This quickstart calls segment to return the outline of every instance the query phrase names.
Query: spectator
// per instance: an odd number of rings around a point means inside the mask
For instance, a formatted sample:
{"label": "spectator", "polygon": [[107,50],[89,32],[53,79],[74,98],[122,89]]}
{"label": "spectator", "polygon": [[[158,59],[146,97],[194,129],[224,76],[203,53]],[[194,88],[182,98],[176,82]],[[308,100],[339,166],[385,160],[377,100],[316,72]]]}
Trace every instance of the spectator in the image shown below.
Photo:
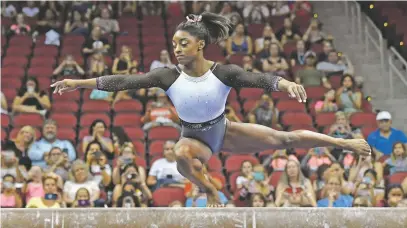
{"label": "spectator", "polygon": [[[353,65],[350,61],[348,57],[343,54],[339,54],[336,50],[332,50],[328,53],[328,57],[326,61],[319,62],[316,67],[319,70],[324,72],[329,76],[335,74],[342,73],[352,75],[354,74],[354,70]],[[339,59],[339,55],[341,55],[341,59]]]}
{"label": "spectator", "polygon": [[[142,190],[140,184],[138,183],[128,181],[123,184],[123,189],[120,194],[119,198],[117,200],[117,204],[112,206],[115,207],[122,207],[126,208],[137,207],[148,207],[148,204],[143,201],[145,201],[144,199]],[[144,189],[148,189],[147,188],[144,183],[143,185],[144,185]]]}
{"label": "spectator", "polygon": [[245,28],[243,24],[240,24],[236,25],[234,33],[229,37],[226,43],[226,50],[228,55],[241,54],[246,54],[251,55],[253,51],[252,40],[253,39],[249,36],[245,35]]}
{"label": "spectator", "polygon": [[272,5],[274,5],[271,11],[271,16],[289,16],[290,12],[290,9],[287,3],[288,2],[281,1],[277,1]]}
{"label": "spectator", "polygon": [[340,177],[342,181],[342,185],[341,192],[344,194],[351,194],[353,190],[353,183],[347,181],[347,176],[344,167],[340,162],[336,161],[334,161],[330,166],[326,173],[326,177],[332,176],[331,175]]}
{"label": "spectator", "polygon": [[28,179],[28,176],[27,171],[25,167],[21,165],[19,165],[19,159],[18,159],[13,151],[7,150],[9,151],[2,151],[1,154],[1,176],[4,181],[4,177],[8,174],[14,177],[16,183],[24,183],[24,181]]}
{"label": "spectator", "polygon": [[14,113],[36,113],[41,115],[44,117],[51,108],[51,105],[49,97],[45,91],[40,91],[38,81],[35,77],[29,77],[20,89],[17,95],[13,101],[12,108]]}
{"label": "spectator", "polygon": [[324,96],[324,99],[322,100],[317,101],[314,107],[316,112],[317,113],[330,112],[334,112],[338,111],[338,107],[335,101],[335,90],[330,90],[326,92]]}
{"label": "spectator", "polygon": [[259,70],[258,64],[258,61],[254,61],[252,56],[250,55],[245,55],[243,58],[243,69],[249,72],[261,73],[261,66]]}
{"label": "spectator", "polygon": [[59,208],[64,206],[64,203],[61,202],[62,198],[60,192],[59,194],[57,186],[58,178],[55,176],[51,175],[47,175],[42,178],[42,184],[44,192],[43,196],[35,197],[31,198],[27,203],[26,208]]}
{"label": "spectator", "polygon": [[95,53],[90,57],[89,74],[90,75],[93,77],[101,76],[107,73],[108,68],[106,64],[105,65],[105,60],[103,54],[101,53]]}
{"label": "spectator", "polygon": [[288,154],[287,150],[285,149],[281,149],[283,150],[278,150],[274,151],[274,153],[266,158],[263,162],[263,166],[267,168],[271,171],[284,171],[285,168],[289,158],[290,159],[299,160],[292,154]]}
{"label": "spectator", "polygon": [[323,41],[323,47],[322,52],[318,54],[318,62],[323,62],[327,61],[329,53],[333,50],[333,47],[331,41]]}
{"label": "spectator", "polygon": [[232,23],[235,26],[240,23],[242,22],[242,18],[241,18],[240,14],[233,9],[231,4],[228,2],[222,2],[220,3],[224,5],[223,6],[220,13],[219,14],[229,19]]}
{"label": "spectator", "polygon": [[359,197],[355,197],[353,201],[352,207],[372,207],[373,205],[369,199],[370,198],[366,197],[358,196]]}
{"label": "spectator", "polygon": [[10,30],[11,34],[14,35],[28,35],[31,31],[31,27],[27,24],[25,23],[24,19],[24,15],[20,13],[18,13],[15,19],[15,23],[11,25]]}
{"label": "spectator", "polygon": [[236,183],[237,189],[240,189],[245,186],[248,188],[248,184],[253,178],[252,171],[253,173],[253,165],[250,161],[246,160],[247,161],[243,161],[240,168],[241,175],[238,176],[236,180]]}
{"label": "spectator", "polygon": [[7,100],[3,92],[0,91],[1,103],[1,110],[0,108],[1,114],[5,114],[8,115],[8,107]]}
{"label": "spectator", "polygon": [[323,164],[331,165],[331,163],[337,160],[331,155],[329,150],[325,147],[318,147],[314,148],[310,148],[306,156],[302,159],[301,164],[302,169],[308,171],[308,175],[306,176],[311,176],[316,174],[317,171],[319,166]]}
{"label": "spectator", "polygon": [[263,94],[260,100],[256,102],[256,104],[252,110],[248,113],[248,119],[250,123],[256,123],[261,125],[270,127],[272,126],[276,126],[281,127],[278,123],[279,113],[279,109],[275,108],[273,100],[271,99],[269,95],[265,94]]}
{"label": "spectator", "polygon": [[276,35],[282,46],[283,45],[286,43],[294,41],[301,40],[301,34],[295,25],[294,27],[291,20],[288,16],[284,20],[284,27],[278,31]]}
{"label": "spectator", "polygon": [[340,177],[336,176],[331,176],[327,179],[327,183],[325,187],[325,192],[326,192],[322,199],[318,201],[318,207],[352,207],[353,197],[349,195],[347,195],[341,194],[342,179]]}
{"label": "spectator", "polygon": [[175,155],[174,151],[175,141],[166,141],[163,147],[164,151],[163,153],[164,157],[157,160],[152,164],[147,180],[147,185],[151,187],[153,191],[154,190],[163,186],[174,185],[178,187],[184,187],[185,178],[179,173],[177,167],[177,163],[175,159]]}
{"label": "spectator", "polygon": [[120,31],[119,24],[117,20],[111,18],[111,13],[109,9],[107,8],[103,8],[101,11],[101,17],[96,17],[93,21],[93,26],[99,26],[101,29],[103,34],[119,33]]}
{"label": "spectator", "polygon": [[265,40],[271,41],[269,42],[272,43],[277,43],[279,42],[275,35],[273,30],[271,26],[268,24],[266,24],[263,29],[263,33],[262,37],[256,39],[255,42],[255,53],[258,54],[268,47],[264,45]]}
{"label": "spectator", "polygon": [[250,24],[259,24],[266,23],[268,16],[269,18],[270,12],[267,6],[263,2],[259,2],[255,1],[257,2],[251,2],[244,7],[243,12],[243,16],[245,23]]}
{"label": "spectator", "polygon": [[271,50],[269,51],[270,55],[267,58],[262,61],[263,65],[263,70],[267,72],[271,72],[277,75],[284,76],[286,76],[288,68],[289,68],[288,64],[285,59],[281,52],[279,45],[275,43],[271,43],[269,49]]}
{"label": "spectator", "polygon": [[65,76],[77,76],[84,75],[85,73],[82,67],[75,61],[73,56],[71,55],[66,55],[65,58],[59,66],[54,70],[53,75],[57,76],[59,75],[64,77]]}
{"label": "spectator", "polygon": [[344,111],[347,115],[348,114],[355,112],[361,111],[362,101],[362,94],[361,92],[357,90],[356,85],[354,78],[350,75],[344,75],[341,80],[341,85],[342,85],[336,92],[336,101],[340,109]]}
{"label": "spectator", "polygon": [[82,187],[78,189],[76,193],[74,202],[72,203],[72,207],[75,208],[83,208],[94,207],[94,203],[91,201],[91,197],[90,193],[88,189],[84,187]]}
{"label": "spectator", "polygon": [[106,123],[102,120],[101,119],[97,119],[92,122],[92,123],[89,128],[89,135],[84,137],[82,141],[82,151],[86,151],[90,142],[96,141],[100,143],[102,147],[101,146],[101,151],[106,155],[109,160],[113,159],[114,155],[114,150],[113,143],[110,137],[105,137],[104,135],[106,131],[107,127]]}
{"label": "spectator", "polygon": [[143,124],[143,130],[147,131],[153,127],[160,126],[170,126],[178,129],[180,128],[179,124],[178,126],[179,120],[177,113],[173,105],[169,101],[167,96],[164,91],[158,92],[156,102],[154,102],[150,105],[147,105],[147,109],[145,115],[140,119]]}
{"label": "spectator", "polygon": [[56,12],[49,8],[45,10],[45,15],[37,21],[37,24],[36,31],[41,34],[46,34],[48,31],[53,30],[59,33],[60,31],[61,22],[59,21],[58,16]]}
{"label": "spectator", "polygon": [[107,9],[112,12],[113,8],[111,4],[112,3],[106,2],[93,2],[95,3],[91,4],[91,18],[99,17],[100,16],[103,9]]}
{"label": "spectator", "polygon": [[44,196],[45,192],[44,192],[42,180],[43,176],[41,168],[37,166],[32,166],[28,174],[29,176],[29,180],[28,180],[26,185],[23,189],[23,191],[25,195],[25,202],[29,202],[31,198],[36,197],[40,197]]}
{"label": "spectator", "polygon": [[383,172],[383,166],[381,162],[376,161],[376,157],[372,152],[372,156],[364,158],[362,156],[356,155],[355,156],[355,161],[349,171],[349,179],[348,177],[349,182],[358,183],[362,182],[365,174],[366,170],[373,169],[376,173],[377,178],[376,179],[376,186],[378,187],[382,187],[382,189],[384,185]]}
{"label": "spectator", "polygon": [[2,187],[2,192],[0,196],[0,204],[1,208],[21,208],[23,204],[22,205],[22,200],[20,196],[16,190],[15,183],[16,180],[14,176],[9,174],[7,174],[3,176]]}
{"label": "spectator", "polygon": [[354,196],[367,196],[370,202],[375,206],[377,201],[378,202],[383,199],[384,195],[384,190],[382,187],[378,187],[377,182],[376,184],[377,176],[376,172],[373,169],[369,169],[365,171],[364,176],[361,182],[356,182],[355,187]]}
{"label": "spectator", "polygon": [[401,185],[399,184],[388,184],[390,185],[386,186],[385,193],[385,199],[380,202],[379,202],[377,206],[380,207],[397,207],[398,204],[405,198],[405,194]]}
{"label": "spectator", "polygon": [[37,15],[40,11],[38,7],[36,7],[36,2],[32,1],[27,1],[26,6],[22,8],[22,11],[25,16],[30,17],[36,17]]}
{"label": "spectator", "polygon": [[155,60],[151,63],[150,70],[151,71],[157,68],[163,67],[174,68],[175,68],[175,66],[171,61],[168,51],[164,49],[160,52],[160,56],[159,60]]}
{"label": "spectator", "polygon": [[68,156],[65,149],[65,151],[61,150],[61,148],[57,147],[53,147],[46,156],[46,164],[47,164],[44,168],[44,172],[47,173],[52,173],[60,177],[64,182],[68,180],[69,178],[69,172],[70,164]]}
{"label": "spectator", "polygon": [[76,157],[76,153],[75,149],[70,141],[66,140],[61,140],[57,138],[57,129],[58,131],[56,120],[48,119],[44,121],[42,131],[42,138],[34,143],[28,151],[28,156],[32,161],[33,165],[39,166],[45,169],[46,165],[45,159],[49,155],[46,153],[50,152],[53,147],[59,147],[68,154],[69,161],[73,161]]}
{"label": "spectator", "polygon": [[392,123],[392,118],[390,113],[386,111],[382,111],[377,114],[376,119],[379,127],[378,129],[370,133],[367,139],[368,143],[373,149],[376,154],[376,157],[379,158],[384,155],[391,155],[393,146],[397,141],[402,143],[407,144],[407,138],[405,134],[400,130],[391,127]]}
{"label": "spectator", "polygon": [[394,143],[392,152],[390,157],[386,159],[384,163],[385,167],[385,170],[389,170],[389,174],[391,175],[397,172],[403,172],[407,171],[407,149],[406,145],[400,142],[395,142],[397,143]]}
{"label": "spectator", "polygon": [[227,104],[225,110],[226,118],[231,121],[236,122],[241,122],[240,118],[236,115],[235,111],[232,106],[231,106]]}
{"label": "spectator", "polygon": [[321,31],[321,29],[322,25],[319,23],[318,19],[314,18],[310,20],[310,23],[308,28],[303,36],[303,40],[307,42],[312,44],[317,43],[322,43],[326,38],[327,37],[325,33]]}
{"label": "spectator", "polygon": [[137,2],[120,1],[119,3],[118,1],[119,7],[119,16],[123,15],[135,15],[137,8]]}
{"label": "spectator", "polygon": [[179,208],[185,206],[182,204],[183,203],[177,200],[176,200],[172,202],[168,205],[168,207],[172,207]]}
{"label": "spectator", "polygon": [[363,136],[361,133],[360,129],[351,127],[346,114],[341,111],[339,111],[335,113],[335,118],[336,118],[335,122],[330,128],[328,134],[329,135],[336,138],[352,139],[353,138],[357,139],[358,138],[363,138]]}
{"label": "spectator", "polygon": [[316,54],[312,51],[307,51],[304,56],[305,60],[305,64],[303,69],[297,71],[295,77],[295,82],[301,84],[306,87],[313,86],[319,86],[321,85],[328,89],[331,89],[331,85],[323,72],[315,68],[316,60]]}
{"label": "spectator", "polygon": [[285,207],[290,206],[309,205],[316,206],[315,194],[311,183],[309,179],[305,178],[300,168],[300,164],[297,160],[289,159],[286,165],[285,170],[281,177],[276,189],[276,196],[275,205],[278,207],[284,206]]}
{"label": "spectator", "polygon": [[17,14],[17,10],[15,6],[14,7],[13,2],[9,2],[3,1],[1,3],[1,16],[8,18],[12,18],[16,16]]}
{"label": "spectator", "polygon": [[[192,188],[190,192],[187,197],[185,204],[185,207],[206,207],[207,205],[207,199],[206,194],[203,190],[202,192],[199,187],[194,184],[192,184]],[[222,191],[218,191],[218,195],[220,199],[220,202],[225,206],[228,201],[228,200]]]}
{"label": "spectator", "polygon": [[318,196],[323,195],[324,185],[325,187],[327,178],[331,172],[330,173],[331,166],[326,164],[323,164],[319,166],[316,173],[315,180],[312,181],[312,184],[317,196],[316,198],[321,198]]}
{"label": "spectator", "polygon": [[246,182],[240,190],[240,195],[239,199],[242,201],[247,200],[249,200],[251,195],[255,193],[259,193],[268,200],[266,201],[269,202],[274,202],[273,194],[274,192],[274,188],[273,186],[269,184],[269,178],[267,173],[265,169],[262,165],[258,164],[260,165],[255,165],[253,168],[252,179],[247,182]]}
{"label": "spectator", "polygon": [[92,30],[91,34],[84,42],[82,51],[85,57],[86,60],[90,55],[100,53],[107,53],[110,49],[110,45],[107,39],[106,38],[101,36],[101,28],[97,26],[94,26]]}
{"label": "spectator", "polygon": [[93,177],[93,182],[94,180],[97,184],[102,185],[106,187],[110,185],[111,181],[112,170],[109,164],[107,164],[107,160],[105,155],[101,151],[102,146],[99,142],[95,141],[88,143],[86,150],[85,151],[85,161],[87,165],[90,169],[89,168],[90,173]]}
{"label": "spectator", "polygon": [[250,207],[266,207],[267,205],[267,199],[260,193],[255,193],[251,195],[250,203]]}
{"label": "spectator", "polygon": [[113,185],[122,184],[121,179],[121,175],[126,165],[133,164],[131,165],[135,166],[138,173],[143,183],[144,182],[146,181],[146,171],[142,166],[138,166],[135,162],[135,159],[137,155],[137,152],[136,152],[133,144],[129,142],[126,142],[121,146],[120,151],[120,156],[118,157],[116,165],[113,170],[112,180],[113,180]]}
{"label": "spectator", "polygon": [[162,14],[162,4],[161,2],[157,2],[151,1],[153,2],[149,2],[145,1],[147,2],[141,2],[140,1],[139,6],[141,9],[142,14],[145,15],[158,16]]}
{"label": "spectator", "polygon": [[20,165],[24,165],[27,170],[31,169],[31,163],[32,163],[29,157],[28,156],[28,151],[31,146],[32,146],[36,139],[36,133],[33,127],[27,125],[27,126],[22,127],[17,134],[16,138],[11,140],[8,140],[4,143],[3,148],[5,149],[14,151],[15,155],[19,159],[19,163]]}
{"label": "spectator", "polygon": [[312,6],[309,1],[290,1],[289,4],[291,11],[293,17],[300,16],[304,16],[309,15],[312,11]]}
{"label": "spectator", "polygon": [[113,63],[112,72],[114,74],[128,74],[130,73],[130,69],[134,67],[137,67],[138,64],[136,60],[134,58],[133,60],[132,52],[131,48],[125,45],[124,44],[121,48],[121,52],[119,57],[116,57]]}
{"label": "spectator", "polygon": [[[154,92],[158,89],[156,88],[151,88],[147,89],[143,88],[142,89],[118,91],[112,103],[113,108],[115,104],[119,101],[123,100],[140,99],[148,95],[154,95]],[[130,75],[135,76],[139,74],[140,74],[137,69],[136,67],[133,67],[129,69]]]}
{"label": "spectator", "polygon": [[89,168],[84,162],[80,160],[75,160],[72,165],[70,175],[70,180],[66,181],[64,185],[63,192],[63,198],[65,203],[72,205],[76,198],[76,194],[79,189],[83,187],[87,189],[90,193],[91,197],[90,201],[93,202],[99,199],[100,195],[100,190],[97,183],[92,180],[92,176],[89,173]]}
{"label": "spectator", "polygon": [[74,10],[71,14],[70,12],[70,19],[66,21],[64,29],[64,31],[67,35],[68,33],[72,34],[76,34],[85,36],[88,34],[89,28],[89,24],[85,15],[83,14],[78,10]]}
{"label": "spectator", "polygon": [[[297,40],[296,46],[296,50],[294,50],[291,52],[290,59],[290,63],[292,67],[296,66],[297,65],[303,66],[306,65],[306,61],[305,54],[310,52],[306,52],[305,42],[302,40]],[[315,61],[313,65],[314,67],[315,65]],[[314,55],[313,57],[315,58]],[[313,54],[315,54],[314,52]]]}

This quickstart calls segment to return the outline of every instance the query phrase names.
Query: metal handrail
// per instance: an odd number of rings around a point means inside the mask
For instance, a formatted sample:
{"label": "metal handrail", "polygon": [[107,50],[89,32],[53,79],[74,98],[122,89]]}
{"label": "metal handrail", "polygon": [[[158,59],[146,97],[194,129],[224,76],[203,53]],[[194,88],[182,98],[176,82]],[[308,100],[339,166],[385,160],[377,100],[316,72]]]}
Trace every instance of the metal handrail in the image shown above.
{"label": "metal handrail", "polygon": [[[390,98],[394,98],[393,76],[393,72],[395,73],[406,86],[407,88],[407,62],[397,51],[392,45],[389,49],[390,51],[390,53],[388,57],[389,69],[389,74],[390,94]],[[403,74],[397,67],[394,63],[393,57],[396,56],[402,65],[406,70],[403,77]]]}
{"label": "metal handrail", "polygon": [[[381,63],[380,71],[381,75],[384,75],[384,68],[385,66],[384,61],[385,63],[384,56],[384,46],[383,37],[381,32],[370,18],[366,16],[366,20],[367,22],[365,25],[365,55],[368,56],[369,52],[369,39],[375,47],[379,50],[380,56],[380,65]],[[378,42],[372,35],[369,31],[369,26],[374,30],[377,35],[379,39]]]}

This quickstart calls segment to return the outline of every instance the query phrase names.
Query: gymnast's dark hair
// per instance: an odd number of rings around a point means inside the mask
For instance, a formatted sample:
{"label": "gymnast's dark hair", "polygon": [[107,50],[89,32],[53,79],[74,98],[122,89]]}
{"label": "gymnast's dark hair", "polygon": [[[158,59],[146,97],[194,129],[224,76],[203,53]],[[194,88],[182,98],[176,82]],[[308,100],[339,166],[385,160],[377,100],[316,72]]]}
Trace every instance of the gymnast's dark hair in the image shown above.
{"label": "gymnast's dark hair", "polygon": [[227,18],[220,15],[208,12],[205,12],[200,15],[189,14],[186,18],[188,19],[177,26],[176,31],[180,30],[189,32],[191,35],[196,37],[201,40],[205,40],[205,44],[212,44],[220,42],[228,37],[229,31],[232,27],[231,21]]}

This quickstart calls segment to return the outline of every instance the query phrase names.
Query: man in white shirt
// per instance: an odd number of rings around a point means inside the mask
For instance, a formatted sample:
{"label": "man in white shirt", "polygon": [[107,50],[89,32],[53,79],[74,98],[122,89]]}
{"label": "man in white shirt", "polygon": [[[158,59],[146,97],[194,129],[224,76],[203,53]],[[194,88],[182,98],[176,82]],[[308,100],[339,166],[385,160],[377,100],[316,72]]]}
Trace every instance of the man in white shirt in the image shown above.
{"label": "man in white shirt", "polygon": [[184,187],[185,178],[178,172],[177,167],[177,163],[175,159],[175,155],[174,150],[175,142],[170,140],[164,143],[163,148],[163,153],[164,157],[157,160],[153,163],[148,176],[147,181],[147,185],[151,187],[154,190],[164,185],[168,186],[169,185],[177,187]]}

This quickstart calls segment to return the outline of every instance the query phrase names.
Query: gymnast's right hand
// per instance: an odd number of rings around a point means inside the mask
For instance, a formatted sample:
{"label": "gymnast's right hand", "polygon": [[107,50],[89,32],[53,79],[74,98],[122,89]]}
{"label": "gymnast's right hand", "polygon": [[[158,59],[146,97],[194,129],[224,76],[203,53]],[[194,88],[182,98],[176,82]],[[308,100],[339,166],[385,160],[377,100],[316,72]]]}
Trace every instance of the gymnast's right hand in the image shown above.
{"label": "gymnast's right hand", "polygon": [[77,81],[79,80],[65,79],[64,80],[55,82],[55,83],[51,85],[51,87],[55,87],[54,92],[54,94],[58,93],[61,95],[63,94],[61,93],[70,92],[75,90],[79,87]]}

